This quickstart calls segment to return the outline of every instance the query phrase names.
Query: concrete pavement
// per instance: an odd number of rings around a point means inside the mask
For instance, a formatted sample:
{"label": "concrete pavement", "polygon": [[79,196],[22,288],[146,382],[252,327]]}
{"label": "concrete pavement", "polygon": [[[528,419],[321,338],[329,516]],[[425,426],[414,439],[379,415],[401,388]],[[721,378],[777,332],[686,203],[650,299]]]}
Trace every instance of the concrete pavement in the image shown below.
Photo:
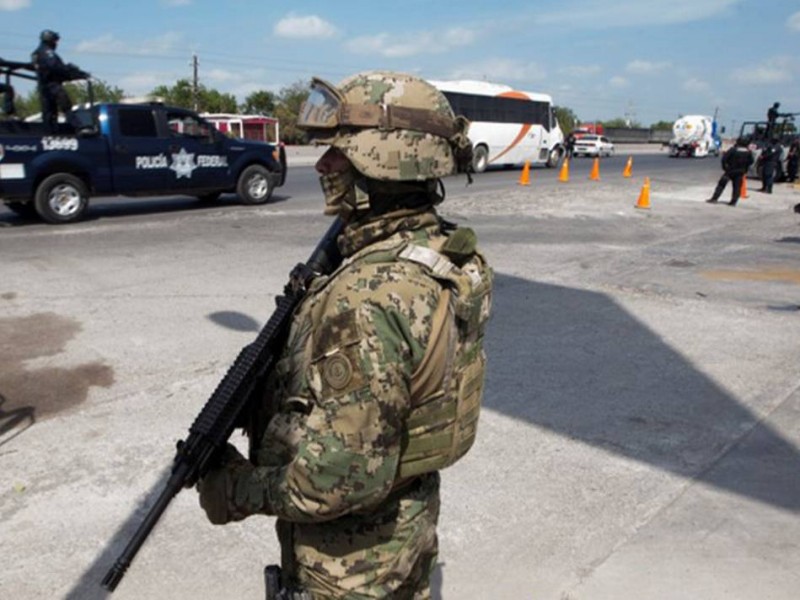
{"label": "concrete pavement", "polygon": [[[494,312],[486,341],[490,365],[477,445],[461,463],[445,471],[435,598],[570,600],[794,600],[800,587],[800,311],[800,219],[790,211],[800,192],[782,183],[771,197],[754,191],[737,208],[703,203],[714,183],[688,185],[678,176],[653,183],[650,211],[633,208],[643,173],[629,181],[605,171],[601,182],[578,181],[545,189],[539,172],[530,187],[517,186],[515,173],[501,189],[473,192],[453,184],[441,209],[446,216],[475,229],[496,272]],[[291,266],[306,254],[324,224],[318,199],[293,198],[259,207],[232,206],[90,221],[59,229],[38,224],[0,228],[0,547],[0,593],[6,598],[110,598],[98,584],[163,485],[175,446],[233,358],[265,320]],[[218,528],[206,523],[192,490],[178,495],[113,596],[118,599],[263,598],[261,568],[279,557],[269,517]]]}

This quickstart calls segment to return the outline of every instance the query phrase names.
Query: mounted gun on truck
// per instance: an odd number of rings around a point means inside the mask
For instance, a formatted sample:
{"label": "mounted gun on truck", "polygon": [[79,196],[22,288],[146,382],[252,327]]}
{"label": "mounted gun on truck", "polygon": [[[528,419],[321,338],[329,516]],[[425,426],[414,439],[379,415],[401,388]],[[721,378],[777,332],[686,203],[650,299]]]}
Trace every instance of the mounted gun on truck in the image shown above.
{"label": "mounted gun on truck", "polygon": [[778,171],[775,180],[779,182],[784,180],[787,172],[787,165],[790,146],[800,139],[800,134],[795,118],[800,116],[800,112],[793,113],[781,113],[771,125],[769,121],[746,121],[742,123],[739,135],[739,139],[745,140],[755,159],[747,174],[749,178],[762,179],[762,165],[759,158],[763,150],[772,139],[776,139],[781,148]]}

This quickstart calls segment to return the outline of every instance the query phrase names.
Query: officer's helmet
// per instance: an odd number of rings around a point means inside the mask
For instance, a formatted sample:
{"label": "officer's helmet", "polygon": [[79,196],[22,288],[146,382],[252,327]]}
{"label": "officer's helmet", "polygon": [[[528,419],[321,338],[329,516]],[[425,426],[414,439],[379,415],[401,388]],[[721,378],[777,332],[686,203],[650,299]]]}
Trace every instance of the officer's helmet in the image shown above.
{"label": "officer's helmet", "polygon": [[48,29],[41,31],[40,37],[40,41],[51,44],[58,42],[60,39],[60,35],[56,32]]}
{"label": "officer's helmet", "polygon": [[308,131],[310,137],[315,143],[332,145],[342,151],[360,173],[369,178],[387,181],[422,181],[467,171],[471,168],[472,147],[466,135],[468,121],[463,117],[456,117],[444,95],[431,84],[415,76],[394,72],[376,71],[356,74],[334,86],[318,78],[312,80],[311,93],[299,111],[298,126]]}

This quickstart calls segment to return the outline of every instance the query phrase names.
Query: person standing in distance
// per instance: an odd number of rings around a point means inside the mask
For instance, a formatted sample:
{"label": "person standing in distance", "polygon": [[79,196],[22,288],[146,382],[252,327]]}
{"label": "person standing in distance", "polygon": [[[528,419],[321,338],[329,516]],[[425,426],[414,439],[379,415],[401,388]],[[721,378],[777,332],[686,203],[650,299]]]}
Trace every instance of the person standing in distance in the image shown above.
{"label": "person standing in distance", "polygon": [[90,75],[72,64],[65,64],[56,52],[57,47],[60,37],[57,32],[50,30],[43,30],[40,35],[40,43],[31,56],[32,62],[37,74],[37,80],[42,112],[42,119],[51,134],[57,132],[58,115],[59,111],[69,118],[71,111],[72,103],[62,83],[76,79],[86,78]]}
{"label": "person standing in distance", "polygon": [[777,138],[771,138],[762,150],[758,160],[761,166],[762,186],[759,191],[772,194],[776,173],[779,169],[782,150]]}
{"label": "person standing in distance", "polygon": [[752,154],[745,139],[739,138],[734,145],[724,153],[721,161],[724,172],[720,178],[713,194],[706,202],[711,203],[717,203],[725,187],[729,181],[732,183],[730,206],[736,206],[740,197],[742,181],[746,174],[750,166],[754,161]]}
{"label": "person standing in distance", "polygon": [[790,145],[787,156],[787,181],[791,183],[796,182],[798,175],[798,166],[800,162],[800,139],[794,139]]}
{"label": "person standing in distance", "polygon": [[774,134],[775,124],[778,117],[783,115],[779,111],[780,103],[776,102],[767,110],[767,126],[766,130],[765,135],[767,139],[771,138]]}
{"label": "person standing in distance", "polygon": [[346,260],[332,275],[316,280],[296,312],[281,359],[266,382],[264,399],[251,416],[248,459],[229,446],[223,464],[199,482],[200,503],[212,523],[220,524],[256,515],[276,515],[282,558],[281,581],[286,597],[307,599],[430,598],[430,579],[438,554],[439,471],[463,457],[475,439],[485,371],[483,340],[491,306],[492,272],[477,249],[475,232],[442,220],[435,207],[443,200],[442,177],[471,170],[472,146],[466,135],[468,121],[454,115],[445,96],[428,82],[408,74],[378,71],[355,74],[335,86],[316,78],[297,121],[314,143],[330,145],[317,164],[325,200],[325,214],[338,216],[347,224],[337,243]]}

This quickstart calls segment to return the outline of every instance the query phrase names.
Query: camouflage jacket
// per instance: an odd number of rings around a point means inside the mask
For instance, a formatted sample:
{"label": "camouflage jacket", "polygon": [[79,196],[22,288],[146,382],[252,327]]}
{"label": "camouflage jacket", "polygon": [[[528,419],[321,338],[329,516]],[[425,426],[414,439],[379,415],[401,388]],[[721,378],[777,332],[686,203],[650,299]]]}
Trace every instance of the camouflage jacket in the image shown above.
{"label": "camouflage jacket", "polygon": [[295,523],[319,522],[375,510],[398,483],[398,471],[406,422],[410,409],[412,377],[424,358],[432,331],[432,321],[444,287],[419,264],[408,261],[368,260],[374,249],[408,244],[429,246],[441,238],[439,219],[431,208],[396,212],[365,224],[349,225],[339,242],[346,261],[331,277],[318,279],[295,314],[284,353],[266,386],[267,396],[250,429],[250,464],[240,464],[229,495],[229,512],[235,520],[257,513],[274,515]]}

